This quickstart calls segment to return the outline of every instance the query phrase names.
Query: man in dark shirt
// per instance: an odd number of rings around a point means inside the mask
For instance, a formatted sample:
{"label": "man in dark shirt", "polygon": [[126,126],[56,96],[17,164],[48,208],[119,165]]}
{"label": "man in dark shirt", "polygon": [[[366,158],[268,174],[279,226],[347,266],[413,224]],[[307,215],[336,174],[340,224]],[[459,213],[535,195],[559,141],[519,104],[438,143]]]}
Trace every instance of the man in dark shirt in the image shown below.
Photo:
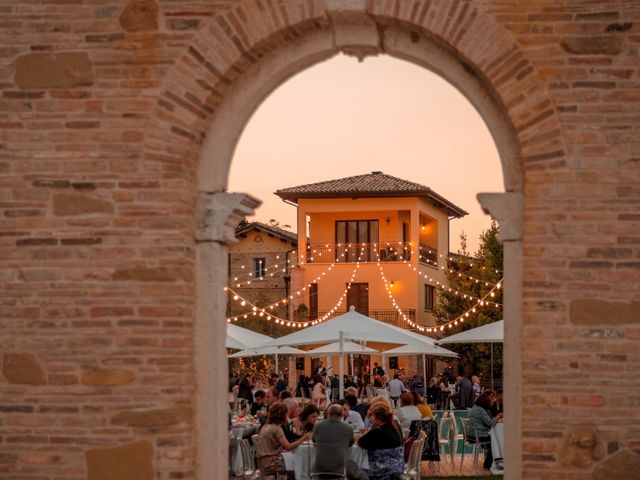
{"label": "man in dark shirt", "polygon": [[327,409],[327,418],[315,425],[312,438],[315,444],[316,456],[312,471],[316,473],[343,473],[346,468],[347,478],[361,480],[367,479],[367,475],[352,461],[347,460],[349,447],[354,443],[353,429],[347,424],[342,421],[343,407],[338,404],[331,404]]}
{"label": "man in dark shirt", "polygon": [[379,366],[377,362],[375,364],[374,362],[373,373],[373,374],[381,377],[384,376],[385,373],[383,368]]}
{"label": "man in dark shirt", "polygon": [[[262,390],[257,390],[254,395],[254,401],[251,407],[251,415],[256,416],[260,411],[264,415],[266,408],[264,413],[262,409],[265,405],[265,392]],[[258,415],[261,416],[263,415]]]}

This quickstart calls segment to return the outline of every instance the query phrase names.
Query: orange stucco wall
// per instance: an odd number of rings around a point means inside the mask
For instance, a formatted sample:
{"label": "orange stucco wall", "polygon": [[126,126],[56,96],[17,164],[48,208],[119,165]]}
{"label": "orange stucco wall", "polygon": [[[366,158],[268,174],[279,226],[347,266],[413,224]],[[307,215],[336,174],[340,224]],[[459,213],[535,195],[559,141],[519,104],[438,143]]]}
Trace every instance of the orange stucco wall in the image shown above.
{"label": "orange stucco wall", "polygon": [[[295,271],[300,277],[300,283],[304,285],[311,283],[318,277],[318,311],[325,311],[334,308],[342,295],[355,267],[354,263],[337,264],[329,271],[330,264],[333,260],[333,253],[325,250],[324,257],[319,254],[319,250],[311,250],[312,264],[306,261],[306,243],[323,248],[331,247],[336,243],[335,222],[341,220],[379,220],[379,243],[384,245],[388,242],[396,245],[402,241],[402,222],[409,224],[407,239],[411,244],[412,254],[410,262],[382,262],[382,270],[388,282],[395,282],[392,292],[398,306],[403,309],[415,309],[417,322],[424,325],[434,325],[434,319],[430,312],[425,311],[424,285],[429,282],[417,272],[444,283],[447,279],[439,268],[421,265],[418,260],[418,242],[437,248],[444,257],[439,259],[439,266],[444,265],[448,251],[448,214],[416,196],[391,198],[364,198],[300,199],[298,204],[299,260],[301,267]],[[363,262],[357,270],[353,282],[369,283],[369,309],[394,309],[376,262]],[[297,301],[309,305],[308,293]],[[345,245],[335,246],[339,254],[344,251]],[[348,306],[345,300],[339,310],[346,310]]]}

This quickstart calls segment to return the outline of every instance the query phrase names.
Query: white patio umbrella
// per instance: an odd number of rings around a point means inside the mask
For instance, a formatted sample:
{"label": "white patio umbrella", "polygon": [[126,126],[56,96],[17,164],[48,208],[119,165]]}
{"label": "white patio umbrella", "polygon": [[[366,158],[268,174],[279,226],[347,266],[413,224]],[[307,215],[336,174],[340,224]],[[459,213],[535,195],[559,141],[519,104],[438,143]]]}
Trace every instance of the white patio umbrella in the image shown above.
{"label": "white patio umbrella", "polygon": [[[235,349],[238,348],[244,351],[255,351],[256,347],[272,340],[274,338],[233,324],[229,323],[227,325],[226,347]],[[275,355],[275,366],[276,374],[278,371],[278,352],[270,353]],[[254,356],[252,355],[238,355],[241,356]],[[258,354],[261,355],[265,355],[268,353]]]}
{"label": "white patio umbrella", "polygon": [[427,380],[426,375],[426,355],[450,357],[459,357],[455,352],[433,345],[427,344],[423,342],[416,342],[392,349],[385,352],[388,355],[394,356],[413,355],[422,355],[422,362],[425,385]]}
{"label": "white patio umbrella", "polygon": [[[271,341],[263,346],[300,345],[327,344],[338,341],[342,347],[338,353],[344,353],[344,342],[348,340],[355,340],[365,342],[375,342],[402,345],[420,342],[433,345],[434,340],[428,337],[371,318],[356,312],[352,305],[348,312],[332,319],[276,339]],[[340,354],[340,364],[339,375],[340,387],[339,391],[341,398],[344,394],[344,356]]]}
{"label": "white patio umbrella", "polygon": [[[240,348],[245,349],[250,348],[254,348],[273,340],[273,338],[269,336],[255,332],[246,328],[240,327],[229,322],[227,325],[227,336],[226,338],[227,348]],[[233,346],[229,346],[230,343],[242,345],[239,347]]]}
{"label": "white patio umbrella", "polygon": [[262,348],[246,349],[235,353],[228,356],[228,358],[236,358],[269,355],[287,354],[294,355],[303,355],[309,352],[302,350],[287,346],[281,347],[266,347]]}
{"label": "white patio umbrella", "polygon": [[437,341],[438,344],[469,343],[490,343],[491,347],[491,384],[492,390],[494,385],[493,372],[493,343],[504,343],[504,320],[500,320],[489,324],[484,325],[449,336]]}
{"label": "white patio umbrella", "polygon": [[466,343],[503,343],[504,339],[504,320],[498,321],[452,335],[436,341],[437,344]]}
{"label": "white patio umbrella", "polygon": [[[348,353],[367,354],[380,353],[376,350],[350,341],[344,341],[342,347],[342,353]],[[330,344],[320,347],[304,352],[305,354],[313,356],[319,356],[325,354],[337,354],[341,353],[340,346],[340,342],[335,342]]]}

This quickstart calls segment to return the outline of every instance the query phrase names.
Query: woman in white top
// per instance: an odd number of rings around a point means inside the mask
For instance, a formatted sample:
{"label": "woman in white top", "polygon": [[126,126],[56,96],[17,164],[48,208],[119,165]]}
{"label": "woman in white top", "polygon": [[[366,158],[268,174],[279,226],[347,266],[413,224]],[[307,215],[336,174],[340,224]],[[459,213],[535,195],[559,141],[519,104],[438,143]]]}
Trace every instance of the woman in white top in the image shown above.
{"label": "woman in white top", "polygon": [[396,414],[398,418],[400,424],[402,428],[409,428],[412,421],[415,420],[422,420],[422,415],[420,411],[413,403],[413,395],[409,392],[405,392],[400,396],[401,407],[397,410]]}

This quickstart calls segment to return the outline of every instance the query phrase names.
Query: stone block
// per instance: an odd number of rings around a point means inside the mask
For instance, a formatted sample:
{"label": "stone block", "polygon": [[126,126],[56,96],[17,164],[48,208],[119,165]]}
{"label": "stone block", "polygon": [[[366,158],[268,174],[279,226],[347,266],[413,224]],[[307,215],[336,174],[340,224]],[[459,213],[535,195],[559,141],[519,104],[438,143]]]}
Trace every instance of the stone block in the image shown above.
{"label": "stone block", "polygon": [[92,64],[86,52],[38,53],[33,52],[17,57],[15,69],[15,81],[18,87],[23,89],[46,88],[68,88],[88,85],[92,85],[94,81]]}
{"label": "stone block", "polygon": [[44,385],[46,381],[45,373],[36,356],[30,353],[5,353],[3,356],[3,374],[7,381],[12,384],[35,385]]}
{"label": "stone block", "polygon": [[159,10],[158,4],[153,0],[130,0],[123,11],[119,18],[122,28],[128,31],[133,32],[154,30],[158,30],[158,23],[157,19]]}
{"label": "stone block", "polygon": [[53,196],[53,200],[54,214],[61,216],[71,216],[93,214],[114,214],[114,205],[109,201],[82,194],[61,193]]}
{"label": "stone block", "polygon": [[570,53],[580,55],[616,55],[621,53],[624,48],[624,41],[621,35],[590,35],[588,36],[582,36],[566,37],[561,40],[561,44],[564,50]]}
{"label": "stone block", "polygon": [[623,450],[608,458],[597,466],[594,470],[592,476],[593,480],[626,480],[634,477],[640,470],[640,454],[634,453],[628,450]]}
{"label": "stone block", "polygon": [[85,457],[87,468],[87,480],[152,480],[154,476],[153,458],[154,452],[152,442],[145,440],[115,447],[90,449],[85,452]]}
{"label": "stone block", "polygon": [[571,302],[570,307],[570,319],[571,323],[579,325],[599,325],[608,324],[617,325],[638,323],[639,319],[638,308],[638,304],[620,302],[616,302],[594,299],[576,299]]}
{"label": "stone block", "polygon": [[170,407],[172,408],[141,410],[135,411],[126,411],[116,414],[111,420],[111,425],[124,425],[132,427],[145,428],[150,428],[165,427],[189,422],[192,417],[192,409],[184,407]]}
{"label": "stone block", "polygon": [[133,372],[127,370],[107,369],[97,369],[86,372],[83,376],[81,380],[84,385],[97,386],[116,386],[126,384],[131,382],[134,380],[135,376]]}

